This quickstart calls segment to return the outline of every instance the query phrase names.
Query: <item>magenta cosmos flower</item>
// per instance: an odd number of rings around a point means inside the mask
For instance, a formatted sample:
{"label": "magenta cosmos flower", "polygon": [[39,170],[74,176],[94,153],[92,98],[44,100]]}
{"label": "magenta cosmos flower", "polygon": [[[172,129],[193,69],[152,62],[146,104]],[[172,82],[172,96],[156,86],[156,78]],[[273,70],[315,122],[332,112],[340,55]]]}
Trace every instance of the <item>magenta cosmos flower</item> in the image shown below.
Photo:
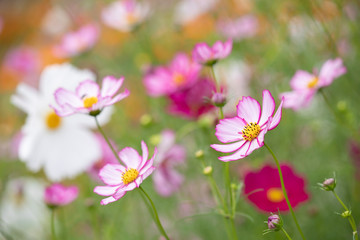
{"label": "magenta cosmos flower", "polygon": [[148,72],[144,78],[144,84],[149,95],[155,97],[169,95],[187,87],[191,86],[198,78],[202,66],[188,58],[186,54],[178,53],[172,61],[169,66],[159,66]]}
{"label": "magenta cosmos flower", "polygon": [[44,200],[46,204],[53,207],[66,205],[70,203],[76,199],[78,195],[78,189],[76,186],[72,186],[66,187],[61,184],[57,183],[55,183],[45,189]]}
{"label": "magenta cosmos flower", "polygon": [[225,143],[225,145],[219,144],[212,144],[211,147],[218,151],[226,153],[235,152],[231,155],[219,157],[219,160],[227,162],[244,158],[253,152],[253,150],[260,148],[264,145],[264,137],[267,131],[272,130],[277,127],[281,119],[283,99],[281,102],[274,116],[273,116],[275,109],[275,102],[271,94],[268,90],[263,90],[263,96],[262,111],[258,101],[250,97],[244,97],[239,102],[237,106],[237,117],[222,119],[216,127],[216,135],[220,142]]}
{"label": "magenta cosmos flower", "polygon": [[100,179],[108,186],[99,186],[95,187],[94,192],[100,195],[105,196],[111,196],[100,201],[102,205],[107,205],[107,204],[118,200],[124,196],[127,192],[139,187],[143,180],[147,178],[151,174],[155,168],[153,165],[154,159],[157,151],[155,147],[153,156],[148,160],[148,149],[144,141],[141,142],[142,152],[142,156],[140,156],[136,150],[132,148],[128,147],[125,148],[119,152],[119,156],[122,161],[125,165],[117,164],[107,164],[100,170],[99,175]]}
{"label": "magenta cosmos flower", "polygon": [[[278,169],[269,165],[265,165],[260,171],[249,172],[245,175],[244,182],[244,193],[249,201],[257,207],[260,211],[269,212],[288,211],[289,209],[282,191],[281,184],[279,176]],[[306,201],[309,197],[305,190],[305,182],[304,178],[296,174],[292,168],[288,165],[282,164],[281,169],[283,174],[284,182],[288,197],[292,207],[296,207],[301,203]]]}
{"label": "magenta cosmos flower", "polygon": [[174,169],[177,165],[184,163],[186,155],[184,147],[180,145],[175,144],[175,133],[171,130],[164,130],[161,135],[161,140],[158,146],[158,152],[157,157],[155,161],[155,165],[157,166],[157,171],[154,172],[153,177],[153,181],[155,186],[155,190],[162,196],[167,197],[178,191],[183,181],[183,176]]}
{"label": "magenta cosmos flower", "polygon": [[96,116],[104,107],[109,106],[127,97],[130,93],[126,88],[125,91],[114,96],[123,84],[124,78],[117,79],[112,76],[108,76],[103,79],[103,82],[101,90],[98,84],[93,81],[89,80],[81,82],[78,86],[74,92],[61,88],[57,89],[54,94],[56,102],[58,105],[58,107],[52,106],[56,113],[58,115],[62,117],[74,114],[75,113],[85,113]]}
{"label": "magenta cosmos flower", "polygon": [[322,67],[320,71],[319,75],[313,74],[302,70],[298,70],[290,81],[290,85],[293,91],[283,93],[279,96],[284,97],[284,108],[292,108],[293,110],[297,110],[308,106],[316,93],[319,89],[328,86],[337,78],[342,75],[346,73],[346,68],[340,58],[332,59],[325,62]]}
{"label": "magenta cosmos flower", "polygon": [[232,45],[233,43],[231,39],[230,39],[223,43],[221,41],[217,41],[211,48],[208,44],[204,43],[200,43],[196,44],[192,52],[192,54],[193,60],[201,64],[208,65],[212,66],[211,65],[215,64],[218,60],[225,58],[231,53],[232,49]]}
{"label": "magenta cosmos flower", "polygon": [[72,57],[90,49],[94,46],[97,41],[99,37],[99,31],[98,27],[94,24],[87,24],[76,31],[67,33],[62,39],[60,43],[54,47],[54,54],[59,57],[62,58]]}

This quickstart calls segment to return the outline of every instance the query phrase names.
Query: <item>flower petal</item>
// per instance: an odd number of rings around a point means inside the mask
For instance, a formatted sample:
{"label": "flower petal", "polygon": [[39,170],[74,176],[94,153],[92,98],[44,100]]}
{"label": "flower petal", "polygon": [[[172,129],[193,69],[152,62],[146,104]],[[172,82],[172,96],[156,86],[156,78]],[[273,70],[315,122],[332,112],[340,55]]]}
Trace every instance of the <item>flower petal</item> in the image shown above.
{"label": "flower petal", "polygon": [[226,153],[233,152],[237,150],[242,147],[245,143],[245,140],[241,140],[241,141],[229,144],[214,144],[210,145],[211,147],[217,151],[223,152]]}
{"label": "flower petal", "polygon": [[259,123],[260,127],[261,126],[267,121],[270,116],[272,116],[275,110],[275,103],[274,99],[271,94],[270,91],[264,89],[263,94],[262,110],[261,117]]}
{"label": "flower petal", "polygon": [[126,170],[122,165],[118,164],[106,164],[99,172],[99,176],[100,178],[105,184],[110,185],[118,185],[122,183],[122,173],[126,171]]}
{"label": "flower petal", "polygon": [[142,170],[141,169],[145,164],[147,162],[148,156],[148,149],[146,144],[143,140],[141,143],[142,153],[142,163],[139,167],[138,165],[138,169]]}
{"label": "flower petal", "polygon": [[243,118],[246,122],[247,123],[253,122],[254,123],[258,123],[260,118],[261,110],[261,108],[259,102],[251,97],[243,97],[242,100],[240,100],[237,106],[237,111],[238,117]]}
{"label": "flower petal", "polygon": [[107,196],[114,195],[119,187],[120,186],[97,186],[94,188],[94,192],[98,194],[103,196]]}
{"label": "flower petal", "polygon": [[331,59],[325,62],[322,67],[320,71],[319,78],[318,86],[320,87],[324,87],[330,85],[334,80],[336,78],[346,73],[347,70],[343,63],[342,59],[338,58],[334,59]]}
{"label": "flower petal", "polygon": [[280,122],[282,114],[282,107],[284,102],[284,98],[282,98],[281,102],[273,118],[272,119],[271,123],[268,130],[270,131],[271,130],[277,127]]}
{"label": "flower petal", "polygon": [[308,85],[315,77],[314,75],[302,70],[298,70],[293,77],[290,82],[290,85],[293,90],[304,90],[309,88]]}
{"label": "flower petal", "polygon": [[56,90],[54,94],[55,98],[56,101],[59,106],[62,106],[67,105],[72,106],[75,108],[83,107],[83,101],[74,93],[70,91],[63,88],[60,88]]}
{"label": "flower petal", "polygon": [[141,157],[136,150],[130,147],[126,147],[119,152],[119,156],[120,158],[126,166],[127,170],[129,168],[138,169],[138,167],[142,162],[143,161]]}
{"label": "flower petal", "polygon": [[130,92],[128,89],[125,89],[124,92],[121,93],[112,98],[111,100],[106,103],[106,106],[108,106],[120,101],[125,98],[129,96]]}
{"label": "flower petal", "polygon": [[154,160],[155,157],[157,153],[157,149],[155,147],[154,152],[154,153],[152,157],[152,158],[147,161],[145,160],[142,161],[146,163],[140,168],[138,169],[140,169],[139,172],[140,170],[139,174],[141,175],[146,171],[152,166],[153,166]]}
{"label": "flower petal", "polygon": [[81,82],[76,89],[76,93],[78,97],[82,98],[88,96],[98,96],[100,91],[99,86],[96,82],[90,80],[86,80],[86,81]]}
{"label": "flower petal", "polygon": [[104,97],[109,96],[111,97],[119,90],[123,83],[124,79],[124,77],[122,77],[119,79],[117,79],[113,76],[107,76],[103,79],[101,91],[101,96]]}
{"label": "flower petal", "polygon": [[244,128],[246,124],[242,119],[238,117],[233,117],[235,118],[228,118],[220,120],[219,124],[216,125],[216,130],[215,134],[219,141],[223,143],[227,143],[242,140],[243,138],[241,133]]}
{"label": "flower petal", "polygon": [[247,140],[244,145],[238,150],[233,154],[232,155],[224,156],[219,157],[219,160],[226,162],[231,161],[238,160],[243,158],[247,156],[246,154],[248,151],[250,144],[249,140],[248,142]]}

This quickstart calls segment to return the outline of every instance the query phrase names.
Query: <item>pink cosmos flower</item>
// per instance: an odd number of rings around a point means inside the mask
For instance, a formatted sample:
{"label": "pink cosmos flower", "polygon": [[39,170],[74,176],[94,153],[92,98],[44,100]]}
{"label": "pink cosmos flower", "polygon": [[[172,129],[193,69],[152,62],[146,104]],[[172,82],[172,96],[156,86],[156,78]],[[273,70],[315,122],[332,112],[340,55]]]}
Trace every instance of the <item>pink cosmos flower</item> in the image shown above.
{"label": "pink cosmos flower", "polygon": [[[266,165],[258,171],[251,171],[247,173],[244,179],[244,193],[249,201],[257,207],[261,211],[270,212],[285,211],[289,210],[288,206],[284,197],[277,168],[270,165]],[[309,197],[305,189],[305,179],[297,174],[291,166],[285,164],[281,164],[281,168],[288,197],[292,207],[296,207],[301,203],[306,201]]]}
{"label": "pink cosmos flower", "polygon": [[273,116],[275,109],[275,102],[271,94],[268,90],[264,90],[262,94],[263,96],[262,111],[258,101],[250,97],[244,97],[239,102],[237,106],[237,117],[222,119],[216,127],[216,135],[220,142],[225,143],[230,143],[225,145],[219,144],[212,144],[211,147],[218,151],[226,153],[235,152],[231,155],[219,157],[219,160],[227,162],[244,158],[253,152],[253,150],[260,148],[264,145],[264,137],[267,131],[272,130],[277,127],[281,119],[283,100],[281,102],[274,116]]}
{"label": "pink cosmos flower", "polygon": [[56,45],[53,50],[56,56],[62,58],[72,57],[92,48],[98,40],[99,36],[99,28],[94,24],[87,24],[76,31],[67,33],[63,38],[60,44]]}
{"label": "pink cosmos flower", "polygon": [[232,49],[232,45],[233,43],[231,39],[230,39],[223,43],[221,41],[217,41],[212,47],[205,43],[200,43],[196,44],[192,52],[192,54],[193,60],[201,64],[207,65],[211,65],[215,64],[218,60],[225,58],[231,53]]}
{"label": "pink cosmos flower", "polygon": [[58,107],[52,106],[58,116],[62,116],[60,117],[71,115],[77,113],[85,113],[96,116],[104,107],[109,106],[127,97],[130,93],[126,88],[125,91],[114,96],[123,84],[124,77],[117,79],[112,76],[108,76],[103,79],[103,82],[101,90],[98,84],[93,81],[89,80],[84,81],[79,84],[75,91],[75,93],[70,91],[63,88],[57,89],[54,94]]}
{"label": "pink cosmos flower", "polygon": [[280,97],[284,97],[284,108],[292,108],[293,110],[297,110],[308,106],[316,93],[319,89],[328,86],[337,78],[342,75],[346,73],[346,68],[343,64],[343,61],[339,58],[331,59],[325,62],[322,67],[318,75],[309,73],[302,70],[298,70],[290,81],[290,85],[293,91],[280,94]]}
{"label": "pink cosmos flower", "polygon": [[155,189],[161,196],[168,197],[170,196],[179,189],[183,181],[183,176],[178,173],[174,168],[177,165],[184,163],[186,154],[183,146],[175,144],[175,133],[171,130],[164,130],[161,135],[161,141],[158,146],[158,152],[157,157],[155,160],[155,164],[157,167],[157,171],[154,171],[153,178]]}
{"label": "pink cosmos flower", "polygon": [[100,179],[108,186],[99,186],[95,187],[94,192],[100,195],[105,196],[111,196],[100,201],[102,205],[107,205],[107,204],[118,200],[124,196],[127,192],[139,187],[142,182],[153,172],[155,168],[153,165],[154,159],[157,152],[155,147],[153,157],[148,160],[148,149],[144,141],[141,142],[142,152],[142,156],[140,156],[136,150],[132,148],[128,147],[125,148],[119,152],[119,156],[122,161],[125,165],[117,164],[107,164],[100,170],[99,175]]}
{"label": "pink cosmos flower", "polygon": [[257,18],[253,15],[249,14],[236,19],[230,20],[223,20],[218,22],[217,26],[218,32],[220,32],[224,37],[239,41],[240,40],[246,38],[252,37],[256,34],[258,27],[258,22]]}
{"label": "pink cosmos flower", "polygon": [[104,23],[110,27],[124,32],[128,32],[132,30],[141,23],[148,17],[150,8],[146,2],[139,2],[135,0],[124,0],[122,1],[116,1],[112,3],[108,6],[103,9],[101,16]]}
{"label": "pink cosmos flower", "polygon": [[144,84],[149,95],[155,97],[166,95],[169,95],[187,87],[191,86],[198,78],[202,66],[194,62],[190,59],[183,53],[178,53],[172,61],[169,66],[159,66],[148,72],[144,78]]}
{"label": "pink cosmos flower", "polygon": [[216,87],[213,81],[206,79],[200,79],[192,85],[192,86],[172,94],[169,97],[171,101],[169,108],[169,112],[172,114],[181,116],[187,118],[197,118],[206,113],[214,109],[214,105],[207,99],[211,99],[212,95],[216,91]]}
{"label": "pink cosmos flower", "polygon": [[76,186],[72,186],[66,187],[61,184],[57,183],[55,183],[45,189],[44,198],[46,204],[50,206],[62,206],[66,205],[70,203],[76,199],[78,195],[78,189]]}

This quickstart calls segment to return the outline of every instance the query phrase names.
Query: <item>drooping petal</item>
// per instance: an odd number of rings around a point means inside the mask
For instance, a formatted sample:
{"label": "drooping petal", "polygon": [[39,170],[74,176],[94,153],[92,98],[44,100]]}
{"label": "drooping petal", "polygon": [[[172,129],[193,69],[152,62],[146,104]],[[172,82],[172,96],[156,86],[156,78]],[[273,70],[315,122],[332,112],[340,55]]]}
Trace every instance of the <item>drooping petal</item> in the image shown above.
{"label": "drooping petal", "polygon": [[109,196],[114,195],[119,187],[120,186],[97,186],[94,188],[94,192],[100,195],[105,196]]}
{"label": "drooping petal", "polygon": [[248,123],[252,122],[254,123],[258,123],[260,118],[261,110],[261,108],[259,102],[251,97],[243,97],[242,100],[240,100],[237,106],[237,111],[238,117],[242,118]]}
{"label": "drooping petal", "polygon": [[[125,148],[119,152],[119,156],[120,158],[126,166],[126,168],[130,168],[137,169],[143,161],[141,157],[136,150],[130,147],[127,147]],[[146,161],[145,159],[144,161]]]}
{"label": "drooping petal", "polygon": [[86,80],[86,81],[81,82],[76,89],[76,95],[80,97],[81,98],[88,96],[93,96],[97,97],[98,96],[100,92],[99,85],[95,82],[90,80]]}
{"label": "drooping petal", "polygon": [[214,144],[210,145],[211,147],[217,151],[226,153],[233,152],[237,150],[242,147],[245,143],[245,140],[243,140],[229,144]]}
{"label": "drooping petal", "polygon": [[124,79],[124,77],[122,77],[119,79],[117,79],[113,76],[107,76],[103,79],[101,91],[101,96],[103,97],[107,96],[111,96],[111,97],[119,90],[123,83]]}
{"label": "drooping petal", "polygon": [[233,117],[235,118],[229,118],[220,120],[219,124],[216,125],[216,130],[215,134],[216,136],[221,142],[226,143],[237,141],[243,139],[242,134],[243,133],[241,133],[244,128],[246,124],[242,119],[238,117]]}
{"label": "drooping petal", "polygon": [[126,171],[126,169],[122,166],[119,164],[107,164],[100,170],[99,175],[100,178],[105,184],[110,185],[118,185],[122,183],[122,173]]}
{"label": "drooping petal", "polygon": [[275,110],[275,103],[274,99],[271,94],[270,91],[266,90],[264,90],[263,93],[263,97],[262,110],[261,117],[259,122],[259,126],[262,126],[267,120],[270,116],[272,116]]}

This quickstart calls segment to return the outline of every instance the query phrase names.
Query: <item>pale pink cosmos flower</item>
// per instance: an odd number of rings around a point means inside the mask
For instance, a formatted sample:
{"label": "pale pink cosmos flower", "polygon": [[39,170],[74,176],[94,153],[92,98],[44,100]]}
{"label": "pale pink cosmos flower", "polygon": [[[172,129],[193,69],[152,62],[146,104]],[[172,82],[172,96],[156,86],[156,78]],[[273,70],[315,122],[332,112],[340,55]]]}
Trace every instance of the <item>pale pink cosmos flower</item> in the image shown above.
{"label": "pale pink cosmos flower", "polygon": [[59,206],[63,206],[68,204],[72,202],[77,198],[79,191],[77,186],[71,186],[67,187],[61,184],[57,183],[51,185],[45,189],[44,198],[45,203],[50,206],[54,207]]}
{"label": "pale pink cosmos flower", "polygon": [[105,7],[102,11],[101,17],[104,23],[110,27],[116,29],[120,31],[127,32],[131,31],[148,17],[150,8],[146,2],[139,2],[135,0],[125,0],[121,1],[116,1]]}
{"label": "pale pink cosmos flower", "polygon": [[218,60],[226,58],[231,52],[233,43],[231,39],[230,39],[225,42],[217,41],[211,48],[208,44],[204,43],[200,43],[196,44],[192,52],[192,54],[193,60],[201,64],[207,65],[211,65],[215,64]]}
{"label": "pale pink cosmos flower", "polygon": [[178,53],[169,65],[170,66],[160,66],[155,68],[147,73],[144,78],[144,84],[149,95],[155,97],[157,97],[171,94],[188,87],[195,83],[197,80],[201,69],[201,65],[191,60],[186,54],[182,53]]}
{"label": "pale pink cosmos flower", "polygon": [[328,86],[337,78],[342,75],[346,73],[347,70],[343,63],[342,59],[338,58],[328,60],[324,63],[321,69],[319,74],[312,74],[308,72],[302,70],[298,70],[290,81],[290,85],[293,91],[280,94],[280,98],[284,97],[284,108],[292,108],[293,110],[297,110],[308,106],[316,93],[319,89]]}
{"label": "pale pink cosmos flower", "polygon": [[87,24],[76,31],[67,33],[62,39],[60,43],[54,47],[53,51],[56,56],[61,58],[65,58],[74,56],[84,52],[92,48],[96,43],[99,37],[99,28],[94,24]]}
{"label": "pale pink cosmos flower", "polygon": [[180,187],[183,182],[183,176],[174,169],[174,167],[180,164],[184,163],[186,155],[185,149],[182,145],[175,144],[175,135],[174,131],[170,130],[164,130],[161,135],[161,140],[158,146],[158,152],[157,157],[155,161],[155,165],[157,168],[153,175],[153,181],[155,186],[155,190],[162,196],[167,197],[171,196],[174,193],[179,190]]}
{"label": "pale pink cosmos flower", "polygon": [[154,149],[154,153],[152,157],[148,160],[148,149],[144,141],[141,142],[142,152],[142,156],[140,156],[136,150],[130,147],[127,147],[122,150],[118,154],[121,160],[125,165],[117,164],[107,164],[100,170],[99,175],[100,179],[108,186],[99,186],[95,187],[94,192],[100,195],[105,196],[111,196],[100,201],[102,205],[107,205],[107,204],[118,200],[124,196],[127,192],[132,190],[139,186],[154,170],[153,162],[157,152],[156,148]]}
{"label": "pale pink cosmos flower", "polygon": [[236,19],[230,20],[220,20],[217,25],[218,32],[224,36],[224,37],[232,39],[235,41],[239,41],[245,38],[249,38],[254,36],[257,32],[258,28],[258,22],[257,18],[253,15],[249,14]]}
{"label": "pale pink cosmos flower", "polygon": [[62,88],[57,89],[54,94],[56,102],[59,106],[51,106],[55,111],[57,115],[62,117],[71,115],[77,113],[84,113],[96,116],[96,115],[100,113],[104,107],[109,106],[127,97],[130,93],[126,88],[123,92],[115,95],[122,85],[124,80],[124,76],[118,79],[112,76],[106,76],[103,80],[101,91],[99,86],[96,82],[89,80],[84,81],[80,83],[74,92],[70,91],[66,89]]}
{"label": "pale pink cosmos flower", "polygon": [[212,144],[211,147],[220,152],[229,153],[236,152],[230,155],[219,157],[219,160],[226,162],[241,159],[247,156],[257,149],[264,145],[264,137],[267,132],[277,127],[281,119],[283,100],[281,102],[274,116],[273,116],[275,109],[275,101],[271,94],[268,90],[264,90],[262,94],[263,96],[262,111],[258,101],[250,97],[244,97],[239,102],[237,106],[237,117],[222,119],[216,127],[216,135],[219,141],[227,144]]}

